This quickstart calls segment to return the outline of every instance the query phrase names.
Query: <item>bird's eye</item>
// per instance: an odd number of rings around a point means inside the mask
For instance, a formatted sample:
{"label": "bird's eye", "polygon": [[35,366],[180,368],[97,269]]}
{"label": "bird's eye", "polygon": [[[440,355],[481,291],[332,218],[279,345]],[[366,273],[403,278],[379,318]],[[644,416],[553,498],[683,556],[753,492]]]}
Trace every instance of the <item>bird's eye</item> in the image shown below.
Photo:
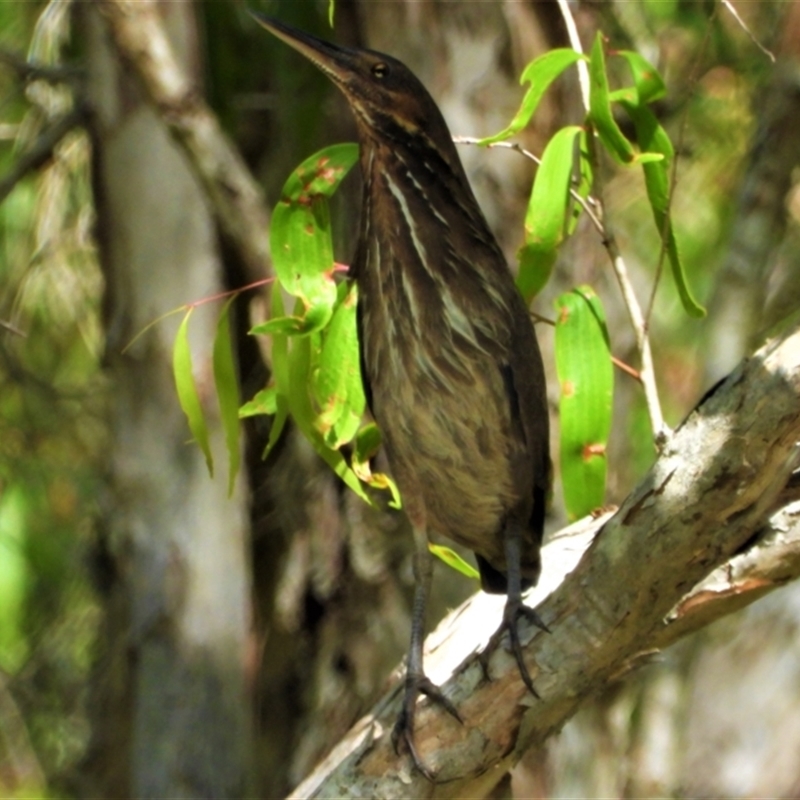
{"label": "bird's eye", "polygon": [[389,74],[389,69],[386,63],[380,62],[373,65],[371,69],[372,74],[377,78],[382,79]]}

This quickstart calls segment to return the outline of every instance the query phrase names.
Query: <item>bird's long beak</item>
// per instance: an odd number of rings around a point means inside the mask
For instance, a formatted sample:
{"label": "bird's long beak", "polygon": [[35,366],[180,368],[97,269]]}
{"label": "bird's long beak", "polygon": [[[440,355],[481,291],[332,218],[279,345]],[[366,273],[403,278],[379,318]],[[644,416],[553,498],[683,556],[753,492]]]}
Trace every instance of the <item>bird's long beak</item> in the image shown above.
{"label": "bird's long beak", "polygon": [[310,60],[337,83],[341,84],[352,74],[358,63],[358,55],[355,51],[332,44],[263,14],[250,10],[250,14],[259,24]]}

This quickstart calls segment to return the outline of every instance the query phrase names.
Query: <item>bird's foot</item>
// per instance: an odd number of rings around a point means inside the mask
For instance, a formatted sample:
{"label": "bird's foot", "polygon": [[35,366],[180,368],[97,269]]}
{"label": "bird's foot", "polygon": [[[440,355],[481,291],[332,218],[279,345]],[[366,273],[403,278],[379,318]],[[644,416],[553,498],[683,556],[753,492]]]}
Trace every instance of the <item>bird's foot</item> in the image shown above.
{"label": "bird's foot", "polygon": [[424,675],[413,675],[409,674],[406,678],[402,709],[392,732],[392,742],[396,753],[400,753],[402,743],[407,748],[415,766],[428,780],[435,783],[435,775],[425,764],[417,751],[414,741],[414,727],[416,704],[419,695],[423,694],[442,707],[462,725],[463,721],[454,705],[443,693],[439,687],[434,684]]}
{"label": "bird's foot", "polygon": [[505,605],[502,622],[490,639],[486,647],[478,657],[486,680],[490,680],[488,669],[488,661],[491,654],[497,646],[504,633],[508,632],[512,651],[521,677],[527,688],[536,698],[541,698],[533,684],[532,679],[523,658],[522,646],[519,637],[518,624],[519,618],[523,617],[545,632],[550,633],[550,630],[535,610],[525,605],[520,598],[509,597]]}

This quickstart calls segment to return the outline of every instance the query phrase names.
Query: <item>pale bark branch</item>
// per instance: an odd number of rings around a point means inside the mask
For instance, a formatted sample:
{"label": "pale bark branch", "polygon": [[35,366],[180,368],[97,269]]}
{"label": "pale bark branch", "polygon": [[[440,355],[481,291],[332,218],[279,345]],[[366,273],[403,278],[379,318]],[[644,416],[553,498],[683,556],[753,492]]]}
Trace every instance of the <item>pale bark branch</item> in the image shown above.
{"label": "pale bark branch", "polygon": [[202,99],[200,92],[179,65],[161,22],[157,5],[153,0],[95,0],[106,21],[119,54],[133,68],[145,93],[191,162],[194,172],[202,182],[221,228],[238,250],[251,278],[256,281],[269,273],[268,213],[261,188],[256,183],[237,150],[223,132],[215,115]]}
{"label": "pale bark branch", "polygon": [[581,523],[550,541],[543,554],[543,581],[529,599],[553,632],[549,635],[530,627],[523,631],[527,662],[541,699],[528,696],[511,655],[502,647],[491,655],[491,681],[484,680],[476,655],[499,623],[503,599],[479,594],[445,620],[427,642],[427,671],[459,708],[464,726],[424,700],[418,712],[416,742],[423,759],[439,774],[436,786],[411,769],[408,756],[393,753],[389,734],[399,709],[401,670],[394,675],[392,689],[367,717],[361,720],[322,765],[291,796],[296,797],[456,798],[482,796],[527,749],[561,728],[583,700],[640,663],[658,649],[800,575],[800,507],[786,486],[799,461],[796,443],[800,437],[800,331],[769,344],[745,362],[708,396],[677,430],[649,473],[613,516]]}
{"label": "pale bark branch", "polygon": [[83,71],[69,66],[56,66],[31,62],[21,55],[0,47],[0,63],[10,68],[26,83],[38,80],[43,80],[51,84],[69,83],[74,84],[83,77]]}

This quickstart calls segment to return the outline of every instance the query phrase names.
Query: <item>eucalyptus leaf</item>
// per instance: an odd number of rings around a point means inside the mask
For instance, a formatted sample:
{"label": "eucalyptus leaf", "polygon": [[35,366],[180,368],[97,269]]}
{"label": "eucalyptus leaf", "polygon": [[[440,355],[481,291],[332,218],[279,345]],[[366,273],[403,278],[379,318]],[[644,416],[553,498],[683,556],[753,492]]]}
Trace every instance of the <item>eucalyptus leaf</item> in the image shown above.
{"label": "eucalyptus leaf", "polygon": [[321,410],[315,423],[330,447],[337,448],[351,440],[357,431],[365,409],[365,398],[361,379],[356,319],[357,290],[355,283],[343,286],[343,296],[335,311],[331,321],[324,332],[322,348],[314,383],[315,395]]}
{"label": "eucalyptus leaf", "polygon": [[565,504],[569,520],[581,518],[603,504],[607,467],[606,451],[611,424],[613,392],[613,371],[604,313],[599,299],[592,289],[584,286],[559,296],[555,302],[556,313],[555,352],[560,391],[559,417],[560,421],[560,462]]}
{"label": "eucalyptus leaf", "polygon": [[525,241],[518,254],[519,266],[517,285],[527,304],[543,287],[549,278],[557,256],[557,249],[566,235],[571,206],[569,191],[574,169],[575,138],[583,132],[579,126],[569,126],[558,131],[549,142],[543,154],[541,163],[537,171],[525,220]]}
{"label": "eucalyptus leaf", "polygon": [[542,97],[553,81],[568,67],[581,59],[586,59],[583,55],[570,48],[560,48],[548,52],[537,58],[526,67],[521,76],[520,84],[529,83],[530,85],[526,92],[519,110],[508,127],[496,134],[479,140],[478,144],[484,146],[508,139],[520,131],[528,125],[535,112]]}
{"label": "eucalyptus leaf", "polygon": [[[270,245],[275,270],[283,289],[300,299],[302,312],[295,328],[290,327],[293,323],[283,322],[280,333],[311,333],[324,327],[332,316],[337,294],[333,276],[334,266],[328,198],[332,195],[358,158],[358,146],[352,142],[327,147],[311,156],[292,172],[284,185],[280,199],[273,212],[270,230]],[[258,333],[272,333],[278,330],[276,319],[258,328]]]}
{"label": "eucalyptus leaf", "polygon": [[239,440],[239,406],[240,402],[237,377],[234,363],[230,327],[229,313],[233,297],[224,306],[219,319],[213,347],[213,370],[222,424],[225,436],[229,465],[228,492],[232,494],[241,459]]}
{"label": "eucalyptus leaf", "polygon": [[662,98],[666,93],[666,87],[663,79],[656,68],[639,53],[632,51],[623,50],[615,53],[627,61],[632,74],[637,95],[638,102],[640,106]]}
{"label": "eucalyptus leaf", "polygon": [[705,308],[696,301],[689,286],[670,215],[670,174],[675,152],[669,137],[652,112],[646,107],[624,103],[622,104],[634,123],[638,143],[641,148],[662,155],[662,161],[643,164],[645,182],[648,198],[659,234],[662,238],[673,276],[684,309],[691,317],[702,318],[706,313]]}
{"label": "eucalyptus leaf", "polygon": [[612,108],[604,55],[602,34],[598,31],[593,45],[589,64],[590,86],[590,102],[589,117],[605,147],[613,157],[621,163],[628,164],[634,161],[636,154],[631,144],[621,131],[614,118]]}
{"label": "eucalyptus leaf", "polygon": [[446,546],[429,543],[428,545],[429,551],[447,565],[469,578],[474,579],[479,579],[480,575],[478,571],[470,564],[463,559],[453,550]]}
{"label": "eucalyptus leaf", "polygon": [[188,335],[188,325],[192,312],[190,308],[180,325],[174,343],[172,364],[177,393],[180,405],[186,417],[192,435],[204,454],[209,473],[213,478],[213,459],[210,447],[209,435],[199,396],[193,375],[191,353]]}
{"label": "eucalyptus leaf", "polygon": [[249,401],[243,404],[239,409],[238,416],[244,418],[261,415],[274,415],[277,411],[277,391],[276,386],[272,385],[261,390]]}

